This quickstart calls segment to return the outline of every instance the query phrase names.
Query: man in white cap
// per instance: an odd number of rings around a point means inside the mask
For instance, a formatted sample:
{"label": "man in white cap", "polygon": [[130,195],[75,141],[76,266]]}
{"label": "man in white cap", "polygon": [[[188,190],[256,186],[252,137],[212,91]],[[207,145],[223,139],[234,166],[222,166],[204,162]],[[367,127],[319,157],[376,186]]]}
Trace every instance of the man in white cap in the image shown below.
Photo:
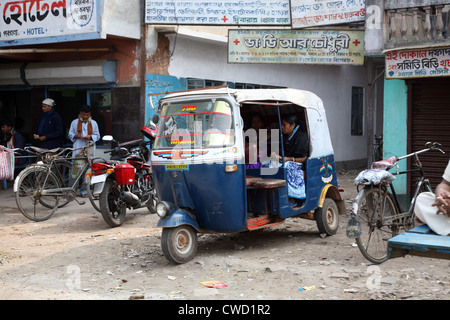
{"label": "man in white cap", "polygon": [[430,192],[423,192],[417,197],[415,209],[416,217],[423,223],[428,225],[429,228],[438,234],[445,236],[450,235],[450,160],[444,172],[442,182],[437,186],[434,194]]}
{"label": "man in white cap", "polygon": [[34,139],[40,142],[40,148],[51,149],[61,147],[63,143],[64,129],[62,118],[60,116],[54,109],[55,103],[53,99],[47,98],[42,103],[43,116],[38,129],[38,133],[34,135]]}

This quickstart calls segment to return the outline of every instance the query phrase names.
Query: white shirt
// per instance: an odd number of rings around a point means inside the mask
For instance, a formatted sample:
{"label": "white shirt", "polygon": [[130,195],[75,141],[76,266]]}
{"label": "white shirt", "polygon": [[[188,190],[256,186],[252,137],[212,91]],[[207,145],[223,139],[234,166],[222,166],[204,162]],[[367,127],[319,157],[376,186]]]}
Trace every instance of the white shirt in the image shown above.
{"label": "white shirt", "polygon": [[450,182],[450,159],[449,162],[446,168],[442,177],[448,182]]}
{"label": "white shirt", "polygon": [[[79,119],[77,118],[71,122],[69,133],[69,138],[73,143],[73,148],[80,148],[84,146],[85,146],[88,141],[84,139],[74,139],[74,136],[78,134],[77,130],[78,126],[78,123]],[[100,135],[97,122],[95,120],[91,120],[92,126],[92,130],[93,132],[91,136],[91,141],[93,141],[95,146],[95,142],[96,142],[100,139]],[[83,122],[82,125],[82,136],[84,136],[88,135],[88,122]]]}

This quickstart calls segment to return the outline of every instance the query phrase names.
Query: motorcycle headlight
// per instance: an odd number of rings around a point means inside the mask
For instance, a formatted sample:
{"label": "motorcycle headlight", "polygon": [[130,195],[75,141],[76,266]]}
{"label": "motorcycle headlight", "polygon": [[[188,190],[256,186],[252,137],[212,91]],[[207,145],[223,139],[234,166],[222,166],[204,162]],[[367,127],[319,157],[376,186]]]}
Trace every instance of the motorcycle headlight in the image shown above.
{"label": "motorcycle headlight", "polygon": [[164,218],[167,214],[169,212],[169,208],[167,204],[163,202],[159,202],[156,207],[156,211],[157,215],[161,218]]}

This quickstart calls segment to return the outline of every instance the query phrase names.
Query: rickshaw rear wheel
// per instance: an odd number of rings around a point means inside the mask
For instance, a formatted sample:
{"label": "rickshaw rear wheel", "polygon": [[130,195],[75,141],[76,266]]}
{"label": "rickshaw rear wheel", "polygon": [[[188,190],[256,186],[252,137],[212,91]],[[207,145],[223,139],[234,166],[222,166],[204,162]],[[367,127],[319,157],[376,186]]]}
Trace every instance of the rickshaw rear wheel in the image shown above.
{"label": "rickshaw rear wheel", "polygon": [[316,209],[314,213],[315,218],[319,231],[326,234],[330,236],[336,234],[339,226],[339,213],[338,208],[334,200],[327,197],[324,201],[323,206]]}
{"label": "rickshaw rear wheel", "polygon": [[198,244],[197,234],[194,228],[188,225],[177,226],[179,227],[169,228],[163,228],[162,232],[161,243],[162,250],[166,258],[171,262],[175,264],[182,264],[187,262],[193,259],[195,255],[197,250]]}

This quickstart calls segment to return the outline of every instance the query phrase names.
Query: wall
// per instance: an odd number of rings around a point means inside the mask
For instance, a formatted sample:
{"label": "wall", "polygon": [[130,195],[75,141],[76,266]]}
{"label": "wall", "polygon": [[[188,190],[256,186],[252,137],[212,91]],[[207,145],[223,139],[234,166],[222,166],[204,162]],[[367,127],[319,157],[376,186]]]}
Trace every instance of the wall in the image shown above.
{"label": "wall", "polygon": [[[407,152],[407,116],[408,112],[407,103],[407,86],[404,80],[385,80],[384,91],[384,105],[383,142],[383,158],[394,156],[394,155],[399,157],[405,155]],[[394,184],[397,193],[402,194],[406,193],[406,175],[398,176]],[[400,161],[400,170],[406,170],[406,161]]]}
{"label": "wall", "polygon": [[173,53],[168,70],[170,76],[201,78],[215,80],[282,86],[312,91],[322,98],[327,112],[327,117],[330,128],[336,161],[347,161],[360,160],[365,166],[367,155],[366,133],[362,136],[351,136],[351,90],[353,85],[367,88],[367,67],[345,66],[333,66],[278,64],[227,64],[227,42],[209,41],[192,37],[186,37],[179,34],[175,37],[171,37],[170,47]]}

